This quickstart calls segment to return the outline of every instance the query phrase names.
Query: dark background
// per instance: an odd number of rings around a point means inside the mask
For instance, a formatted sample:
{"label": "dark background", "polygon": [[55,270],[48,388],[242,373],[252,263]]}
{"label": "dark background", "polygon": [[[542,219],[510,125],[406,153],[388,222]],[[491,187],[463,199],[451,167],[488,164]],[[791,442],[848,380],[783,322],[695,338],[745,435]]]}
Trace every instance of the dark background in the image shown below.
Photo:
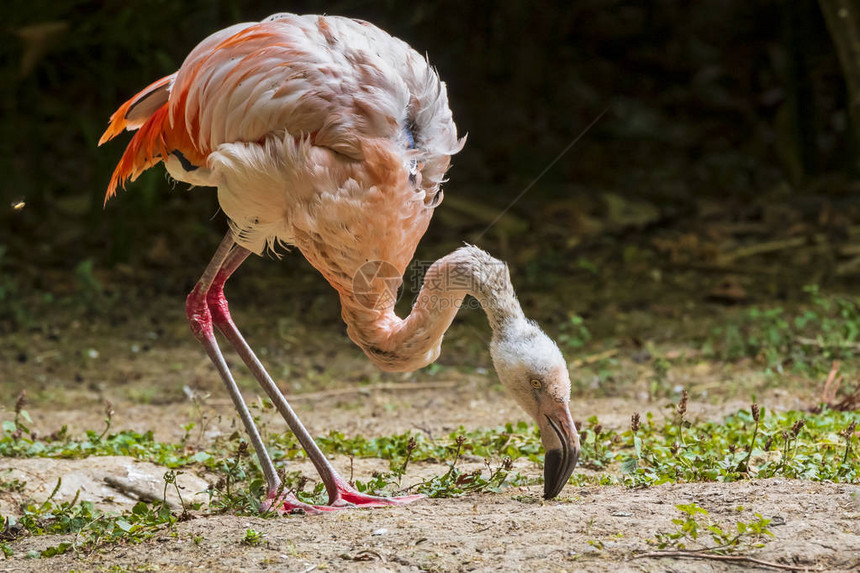
{"label": "dark background", "polygon": [[[444,202],[418,254],[433,259],[467,239],[511,260],[529,290],[566,276],[593,277],[591,249],[609,250],[604,259],[624,268],[633,259],[650,266],[677,256],[677,249],[662,249],[651,237],[669,229],[675,238],[697,231],[710,217],[735,224],[764,222],[777,238],[786,232],[848,234],[856,215],[857,154],[846,109],[846,90],[836,53],[817,2],[764,0],[503,2],[405,2],[73,1],[17,0],[0,6],[0,110],[0,271],[6,303],[31,292],[62,293],[135,284],[142,290],[180,291],[191,286],[227,227],[212,192],[168,184],[161,166],[149,171],[103,208],[104,191],[127,138],[96,147],[109,115],[125,100],[152,81],[176,70],[187,53],[208,34],[235,22],[257,20],[277,11],[340,14],[369,20],[428,55],[448,85],[451,106],[460,131],[470,135],[465,150],[455,158]],[[606,114],[527,191],[490,233],[481,231],[605,110]],[[851,279],[833,272],[833,263],[813,275],[822,283]],[[310,272],[299,257],[285,257],[287,272]],[[631,245],[648,249],[649,256],[630,255]]]}

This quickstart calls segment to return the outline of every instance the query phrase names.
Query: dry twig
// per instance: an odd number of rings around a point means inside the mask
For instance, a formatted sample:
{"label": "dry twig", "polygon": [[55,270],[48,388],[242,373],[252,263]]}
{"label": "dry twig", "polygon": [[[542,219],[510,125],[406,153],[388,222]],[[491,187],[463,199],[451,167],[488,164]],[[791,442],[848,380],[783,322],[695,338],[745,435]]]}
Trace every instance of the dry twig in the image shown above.
{"label": "dry twig", "polygon": [[808,567],[795,566],[760,560],[752,557],[737,555],[722,555],[709,553],[690,551],[659,551],[635,555],[634,558],[662,558],[666,557],[683,558],[701,559],[741,563],[747,563],[759,566],[791,571],[818,571],[821,569],[812,569]]}
{"label": "dry twig", "polygon": [[584,365],[592,364],[615,356],[619,353],[618,349],[612,349],[599,353],[587,356],[583,358],[572,361],[571,365],[575,367],[580,367]]}
{"label": "dry twig", "polygon": [[739,248],[733,251],[722,254],[718,258],[718,262],[723,265],[731,263],[743,258],[747,258],[752,256],[771,253],[783,250],[792,249],[804,246],[809,240],[805,237],[794,237],[787,239],[777,240],[755,244]]}
{"label": "dry twig", "polygon": [[841,400],[837,402],[837,393],[844,378],[837,373],[840,365],[838,361],[833,361],[831,369],[829,373],[820,397],[818,404],[810,409],[810,411],[819,412],[825,407],[831,410],[838,411],[848,411],[856,409],[860,401],[860,386],[852,393]]}
{"label": "dry twig", "polygon": [[821,401],[825,404],[830,404],[835,399],[837,391],[843,380],[843,376],[838,376],[839,362],[837,361],[833,361],[831,369],[822,392]]}
{"label": "dry twig", "polygon": [[820,348],[836,348],[860,350],[860,343],[843,342],[835,344],[827,344],[817,339],[806,337],[795,337],[797,342],[804,345]]}

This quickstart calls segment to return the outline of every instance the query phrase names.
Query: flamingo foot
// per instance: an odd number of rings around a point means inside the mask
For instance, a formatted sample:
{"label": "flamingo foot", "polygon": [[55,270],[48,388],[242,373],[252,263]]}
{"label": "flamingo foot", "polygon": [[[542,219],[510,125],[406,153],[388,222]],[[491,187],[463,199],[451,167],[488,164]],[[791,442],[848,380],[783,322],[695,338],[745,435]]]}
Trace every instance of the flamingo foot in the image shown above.
{"label": "flamingo foot", "polygon": [[408,504],[426,497],[424,494],[417,494],[395,497],[389,497],[375,496],[359,492],[353,488],[345,484],[339,484],[338,489],[338,499],[328,507],[349,508],[360,508],[365,507],[369,508],[378,507],[403,505]]}
{"label": "flamingo foot", "polygon": [[262,508],[277,508],[277,512],[285,514],[294,513],[318,514],[345,509],[374,508],[389,506],[405,505],[426,497],[423,493],[396,497],[389,497],[375,496],[359,492],[344,482],[337,485],[337,497],[327,505],[313,505],[302,502],[292,493],[278,497],[274,493],[269,495],[264,503]]}

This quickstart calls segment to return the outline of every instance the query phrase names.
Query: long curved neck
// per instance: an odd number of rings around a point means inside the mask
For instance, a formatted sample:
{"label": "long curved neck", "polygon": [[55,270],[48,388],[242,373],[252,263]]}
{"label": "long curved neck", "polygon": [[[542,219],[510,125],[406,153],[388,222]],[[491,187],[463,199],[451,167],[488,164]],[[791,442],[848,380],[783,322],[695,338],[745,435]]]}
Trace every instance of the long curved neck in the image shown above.
{"label": "long curved neck", "polygon": [[465,246],[436,261],[425,274],[424,282],[412,311],[405,319],[401,319],[394,313],[393,304],[381,309],[365,308],[352,297],[342,296],[343,317],[348,326],[348,334],[379,367],[390,371],[412,371],[434,362],[440,353],[442,339],[467,295],[471,295],[479,301],[486,313],[495,338],[507,329],[526,320],[512,286],[507,266],[477,247]]}

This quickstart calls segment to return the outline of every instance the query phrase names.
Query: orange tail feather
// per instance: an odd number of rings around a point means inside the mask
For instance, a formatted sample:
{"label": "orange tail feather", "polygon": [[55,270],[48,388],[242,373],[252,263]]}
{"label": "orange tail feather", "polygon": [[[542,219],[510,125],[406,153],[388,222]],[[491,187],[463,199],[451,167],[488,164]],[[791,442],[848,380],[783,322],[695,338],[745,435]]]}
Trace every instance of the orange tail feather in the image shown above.
{"label": "orange tail feather", "polygon": [[124,187],[126,181],[130,180],[134,181],[143,171],[165,159],[168,152],[165,137],[169,107],[165,104],[149,118],[132,138],[114,171],[109,184],[105,198],[105,204],[115,194],[118,187]]}
{"label": "orange tail feather", "polygon": [[138,128],[162,105],[168,101],[170,90],[177,74],[175,73],[150,84],[126,102],[111,115],[109,125],[99,141],[99,146],[112,139],[126,129],[133,130]]}
{"label": "orange tail feather", "polygon": [[108,127],[99,140],[99,146],[114,138],[125,130],[139,130],[131,140],[113,174],[106,193],[105,203],[115,194],[118,187],[123,186],[128,179],[134,180],[141,172],[162,160],[168,152],[166,148],[164,133],[170,122],[166,122],[170,89],[177,74],[172,74],[154,82],[123,104],[111,117]]}

